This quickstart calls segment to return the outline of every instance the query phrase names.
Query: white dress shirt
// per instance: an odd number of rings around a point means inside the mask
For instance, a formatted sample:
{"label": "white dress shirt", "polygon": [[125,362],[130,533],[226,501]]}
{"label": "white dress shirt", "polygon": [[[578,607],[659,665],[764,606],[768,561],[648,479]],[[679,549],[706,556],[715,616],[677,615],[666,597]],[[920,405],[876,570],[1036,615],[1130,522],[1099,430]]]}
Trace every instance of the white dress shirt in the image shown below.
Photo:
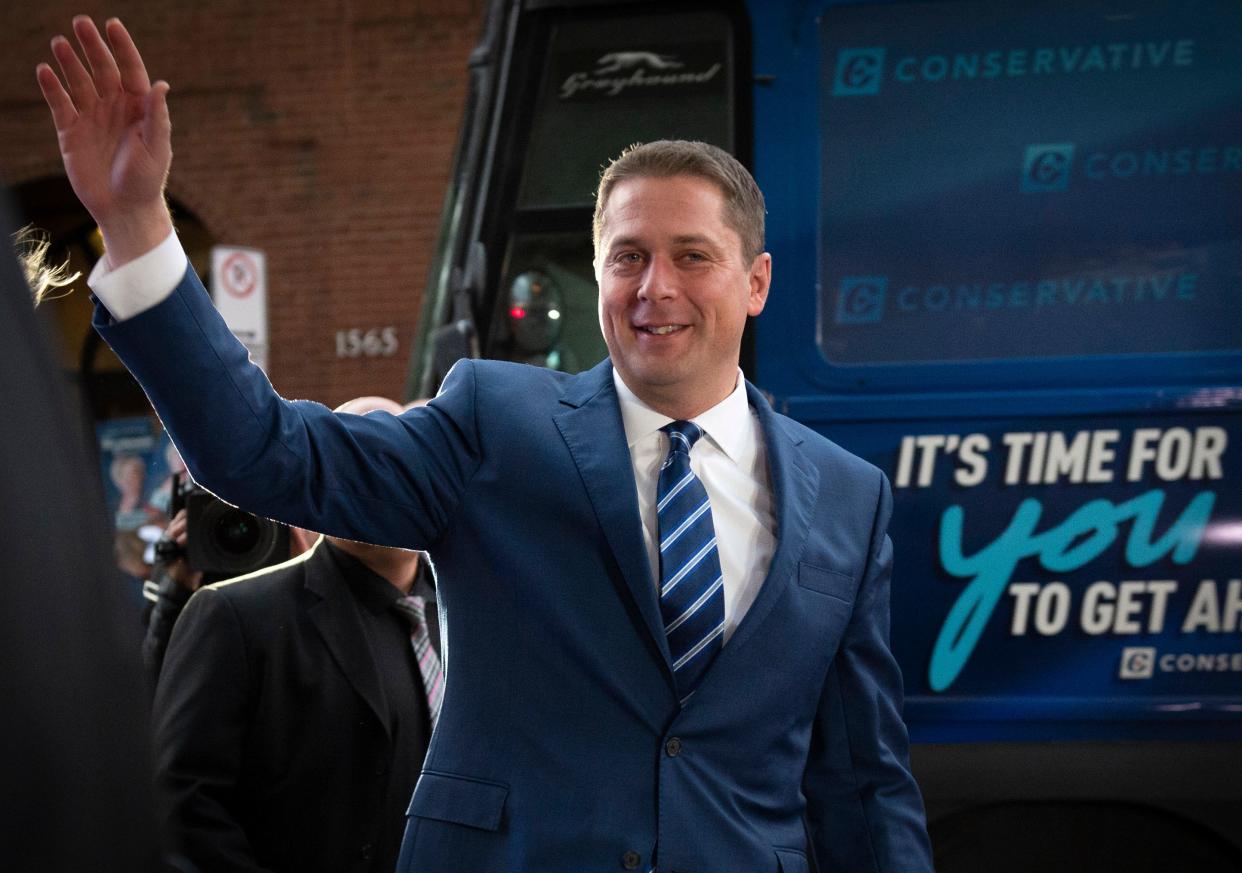
{"label": "white dress shirt", "polygon": [[[766,577],[776,545],[776,526],[764,440],[760,423],[750,407],[740,370],[734,391],[721,402],[692,420],[705,432],[690,453],[691,468],[703,484],[709,498],[722,573],[725,608],[724,641],[728,641],[748,611]],[[654,410],[637,397],[614,368],[613,374],[631,458],[644,537],[654,587],[659,588],[657,494],[659,469],[668,453],[668,437],[659,429],[674,420]]]}
{"label": "white dress shirt", "polygon": [[115,320],[120,321],[130,318],[160,303],[173,292],[183,277],[188,264],[188,259],[175,233],[171,232],[163,242],[148,252],[113,271],[106,255],[97,262],[88,279],[89,286]]}
{"label": "white dress shirt", "polygon": [[[776,526],[763,432],[748,402],[740,370],[734,391],[721,402],[692,420],[705,432],[691,452],[691,468],[702,482],[709,497],[724,584],[725,616],[724,641],[728,640],[750,608],[767,574],[776,544]],[[124,320],[158,304],[172,293],[184,275],[188,260],[174,232],[154,249],[113,271],[104,257],[99,261],[87,282],[115,320]],[[673,420],[649,407],[632,392],[614,368],[613,374],[630,454],[643,532],[654,587],[659,588],[658,533],[655,507],[659,469],[668,451],[668,437],[659,429]]]}

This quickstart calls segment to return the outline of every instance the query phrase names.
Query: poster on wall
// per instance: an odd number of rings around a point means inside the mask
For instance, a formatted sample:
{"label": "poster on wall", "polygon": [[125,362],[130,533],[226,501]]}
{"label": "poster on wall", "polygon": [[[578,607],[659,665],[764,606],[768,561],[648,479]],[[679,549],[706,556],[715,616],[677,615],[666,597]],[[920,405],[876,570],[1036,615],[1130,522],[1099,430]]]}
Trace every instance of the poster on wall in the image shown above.
{"label": "poster on wall", "polygon": [[106,504],[114,529],[114,552],[118,566],[126,576],[139,583],[148,576],[153,558],[153,545],[160,537],[169,520],[167,512],[171,495],[171,474],[185,469],[158,421],[151,416],[101,421],[96,429]]}

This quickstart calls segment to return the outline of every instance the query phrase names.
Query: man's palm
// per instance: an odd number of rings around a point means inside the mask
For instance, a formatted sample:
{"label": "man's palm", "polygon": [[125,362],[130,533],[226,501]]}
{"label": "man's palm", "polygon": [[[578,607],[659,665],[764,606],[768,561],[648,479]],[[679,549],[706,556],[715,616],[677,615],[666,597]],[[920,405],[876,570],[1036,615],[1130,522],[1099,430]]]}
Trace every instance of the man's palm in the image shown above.
{"label": "man's palm", "polygon": [[166,100],[168,86],[165,82],[150,83],[144,63],[127,31],[116,18],[107,22],[108,44],[90,19],[80,15],[72,24],[89,69],[64,36],[53,39],[52,48],[64,81],[46,64],[40,64],[35,74],[53,116],[66,173],[79,199],[99,224],[114,267],[145,252],[165,237],[171,228],[162,192],[171,161],[171,132]]}
{"label": "man's palm", "polygon": [[116,211],[150,202],[161,197],[164,180],[171,157],[168,141],[151,143],[144,140],[145,99],[139,96],[122,92],[110,98],[103,98],[88,112],[80,112],[69,128],[57,131],[66,173],[75,191],[85,207],[97,220]]}

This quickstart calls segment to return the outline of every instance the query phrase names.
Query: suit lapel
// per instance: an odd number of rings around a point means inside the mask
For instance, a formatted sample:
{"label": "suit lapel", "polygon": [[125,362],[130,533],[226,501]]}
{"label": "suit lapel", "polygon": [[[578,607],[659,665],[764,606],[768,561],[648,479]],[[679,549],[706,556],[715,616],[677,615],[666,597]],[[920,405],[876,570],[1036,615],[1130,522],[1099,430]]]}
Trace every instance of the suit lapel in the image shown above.
{"label": "suit lapel", "polygon": [[758,390],[747,382],[748,400],[758,414],[763,432],[776,514],[777,546],[764,582],[754,602],[731,639],[724,647],[709,672],[728,672],[727,665],[769,614],[786,589],[796,577],[797,564],[807,539],[810,522],[819,491],[819,472],[807,459],[800,448],[803,438],[774,412]]}
{"label": "suit lapel", "polygon": [[669,683],[675,687],[667,643],[642,533],[630,456],[609,361],[605,361],[571,381],[561,400],[564,407],[554,418],[587,491],[603,534],[620,569],[629,601],[637,612],[651,642],[661,657]]}
{"label": "suit lapel", "polygon": [[356,603],[349,590],[347,581],[342,578],[326,542],[321,537],[306,564],[306,588],[315,596],[307,611],[310,619],[322,637],[327,648],[350,684],[375,713],[387,734],[390,730],[389,710]]}

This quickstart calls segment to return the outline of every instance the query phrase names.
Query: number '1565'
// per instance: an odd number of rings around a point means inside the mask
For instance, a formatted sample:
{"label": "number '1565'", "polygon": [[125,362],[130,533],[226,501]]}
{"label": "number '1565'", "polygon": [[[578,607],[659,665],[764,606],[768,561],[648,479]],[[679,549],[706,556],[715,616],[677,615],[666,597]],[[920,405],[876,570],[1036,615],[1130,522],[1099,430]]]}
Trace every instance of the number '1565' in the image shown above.
{"label": "number '1565'", "polygon": [[373,328],[366,330],[356,328],[337,331],[335,335],[336,343],[336,357],[341,358],[374,357],[387,357],[395,355],[399,347],[397,329],[394,325],[381,328]]}

